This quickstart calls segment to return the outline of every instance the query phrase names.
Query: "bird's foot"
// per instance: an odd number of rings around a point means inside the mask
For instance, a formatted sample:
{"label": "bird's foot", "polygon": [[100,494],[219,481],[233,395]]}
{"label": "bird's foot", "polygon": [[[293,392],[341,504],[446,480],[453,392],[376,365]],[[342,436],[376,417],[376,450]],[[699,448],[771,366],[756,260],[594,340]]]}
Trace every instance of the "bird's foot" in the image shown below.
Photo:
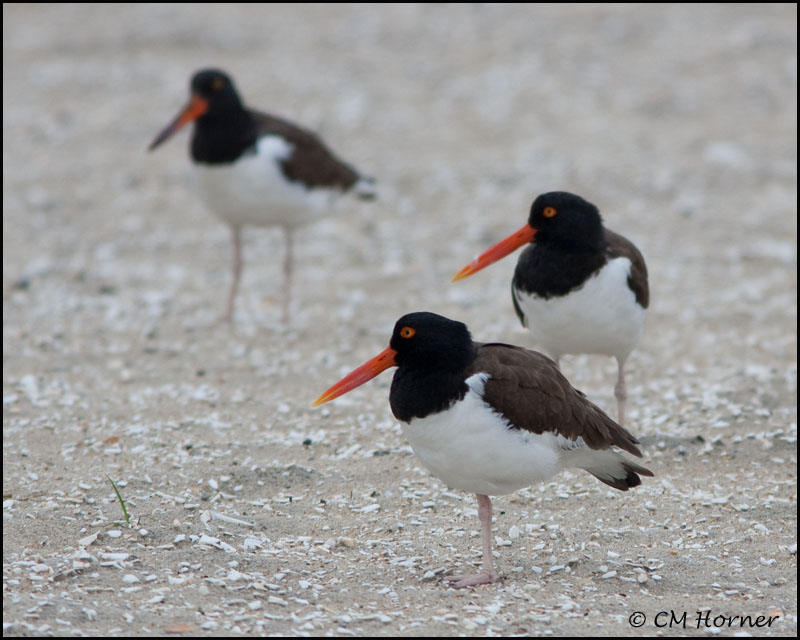
{"label": "bird's foot", "polygon": [[490,572],[483,571],[477,574],[462,576],[449,576],[445,578],[451,583],[452,588],[462,588],[480,585],[483,584],[490,584],[496,582],[500,579],[498,574],[494,571]]}
{"label": "bird's foot", "polygon": [[216,319],[212,325],[212,327],[218,328],[216,327],[226,326],[230,328],[234,326],[233,320],[233,316],[232,312],[227,312]]}

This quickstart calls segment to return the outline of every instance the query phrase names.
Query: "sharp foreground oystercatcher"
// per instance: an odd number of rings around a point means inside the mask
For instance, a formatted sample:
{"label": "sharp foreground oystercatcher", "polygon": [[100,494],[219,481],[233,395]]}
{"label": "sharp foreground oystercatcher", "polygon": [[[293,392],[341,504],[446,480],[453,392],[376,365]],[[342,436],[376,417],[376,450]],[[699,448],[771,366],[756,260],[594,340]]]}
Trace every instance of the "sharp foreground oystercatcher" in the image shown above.
{"label": "sharp foreground oystercatcher", "polygon": [[512,296],[515,309],[523,325],[529,327],[535,341],[558,363],[562,354],[603,354],[615,357],[618,364],[618,377],[615,389],[619,424],[624,425],[626,392],[624,376],[624,363],[638,342],[643,326],[649,301],[647,270],[642,254],[628,239],[604,227],[597,207],[578,196],[565,192],[551,192],[536,197],[526,225],[479,256],[454,276],[453,281],[461,280],[502,258],[524,244],[531,243],[521,254],[512,281]]}
{"label": "sharp foreground oystercatcher", "polygon": [[316,220],[326,214],[333,198],[344,192],[353,192],[362,199],[372,199],[375,195],[372,179],[362,176],[352,167],[335,156],[316,135],[281,118],[251,110],[244,106],[230,77],[221,70],[206,69],[198,72],[191,79],[191,99],[183,110],[151,143],[149,150],[153,150],[189,122],[195,122],[190,150],[201,193],[209,208],[230,225],[233,236],[233,278],[224,319],[231,321],[242,269],[241,228],[245,225],[280,226],[286,235],[286,252],[284,260],[283,320],[288,321],[292,267],[292,234],[297,227]]}
{"label": "sharp foreground oystercatcher", "polygon": [[492,561],[491,544],[492,505],[489,496],[506,494],[549,478],[568,466],[584,469],[611,487],[625,491],[642,483],[639,474],[651,477],[653,473],[613,450],[614,446],[641,457],[637,440],[569,384],[552,360],[539,353],[506,344],[473,342],[466,325],[429,312],[407,314],[397,321],[388,348],[340,380],[314,402],[314,407],[350,391],[392,366],[398,367],[391,384],[390,405],[410,444],[427,469],[450,486],[477,494],[483,546],[483,567],[480,574],[450,578],[456,588],[494,582],[499,578]]}

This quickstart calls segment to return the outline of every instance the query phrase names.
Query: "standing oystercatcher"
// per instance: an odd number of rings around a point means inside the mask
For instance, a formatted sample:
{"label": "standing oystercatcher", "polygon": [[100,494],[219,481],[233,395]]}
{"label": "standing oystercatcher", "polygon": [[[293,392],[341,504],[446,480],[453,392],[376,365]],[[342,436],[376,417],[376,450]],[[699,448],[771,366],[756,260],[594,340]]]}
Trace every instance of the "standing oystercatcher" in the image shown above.
{"label": "standing oystercatcher", "polygon": [[609,486],[625,491],[642,483],[639,474],[651,477],[653,473],[613,450],[614,446],[641,457],[637,440],[569,384],[552,360],[539,353],[507,344],[473,342],[465,324],[429,312],[408,313],[397,321],[388,348],[340,380],[312,403],[317,406],[356,388],[391,366],[397,366],[390,390],[390,406],[410,444],[427,469],[450,486],[477,494],[483,546],[483,568],[479,574],[449,578],[456,588],[494,582],[500,578],[493,566],[491,547],[492,506],[489,496],[506,494],[550,478],[567,467],[583,468]]}
{"label": "standing oystercatcher", "polygon": [[233,277],[224,319],[231,322],[242,269],[241,229],[245,225],[280,226],[286,235],[286,251],[284,260],[283,321],[288,322],[292,271],[292,234],[297,227],[315,221],[326,214],[335,195],[351,191],[364,200],[375,197],[372,179],[361,176],[355,169],[335,156],[315,134],[281,118],[251,110],[244,106],[230,77],[221,70],[206,69],[198,72],[191,78],[191,99],[183,110],[151,143],[149,150],[153,150],[189,122],[195,122],[190,151],[201,194],[209,208],[231,226],[233,240]]}
{"label": "standing oystercatcher", "polygon": [[550,192],[537,197],[531,207],[527,225],[480,255],[455,275],[453,281],[461,280],[502,258],[524,244],[531,243],[521,254],[512,281],[512,296],[515,309],[523,325],[529,328],[535,341],[558,363],[562,354],[602,354],[615,357],[618,364],[618,377],[615,389],[619,423],[624,426],[626,393],[624,374],[624,363],[638,342],[643,326],[649,301],[647,270],[642,254],[628,239],[604,227],[597,207],[578,196],[565,192]]}

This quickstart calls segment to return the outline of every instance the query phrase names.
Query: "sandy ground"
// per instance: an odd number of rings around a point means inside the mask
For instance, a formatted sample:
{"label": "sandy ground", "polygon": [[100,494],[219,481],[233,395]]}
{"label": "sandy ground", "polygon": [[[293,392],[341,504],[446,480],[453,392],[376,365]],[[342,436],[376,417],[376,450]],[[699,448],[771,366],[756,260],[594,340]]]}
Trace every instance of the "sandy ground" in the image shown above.
{"label": "sandy ground", "polygon": [[[794,5],[476,6],[29,6],[3,5],[3,618],[5,635],[669,635],[796,635],[796,555],[796,9]],[[454,286],[448,279],[475,254],[522,225],[533,196],[555,188],[577,192],[599,205],[609,226],[636,241],[649,262],[652,303],[644,338],[629,362],[629,428],[642,440],[646,465],[657,473],[634,492],[618,493],[579,471],[494,501],[496,562],[503,582],[460,592],[446,587],[442,574],[469,571],[481,560],[475,497],[451,490],[421,468],[388,410],[389,373],[319,410],[309,403],[339,377],[385,347],[395,318],[413,309],[434,311],[467,322],[476,338],[534,346],[513,313],[509,292],[514,257]],[[228,231],[194,196],[188,177],[185,133],[150,155],[145,146],[186,100],[189,74],[208,64],[230,70],[248,102],[315,128],[341,155],[378,179],[382,197],[374,204],[340,200],[335,215],[306,230],[299,240],[292,327],[279,327],[281,236],[276,230],[252,229],[245,234],[246,271],[234,328],[213,326],[224,307],[231,259]],[[563,368],[574,384],[613,414],[614,363],[605,357],[566,357]],[[114,478],[132,516],[127,525],[108,478]]]}

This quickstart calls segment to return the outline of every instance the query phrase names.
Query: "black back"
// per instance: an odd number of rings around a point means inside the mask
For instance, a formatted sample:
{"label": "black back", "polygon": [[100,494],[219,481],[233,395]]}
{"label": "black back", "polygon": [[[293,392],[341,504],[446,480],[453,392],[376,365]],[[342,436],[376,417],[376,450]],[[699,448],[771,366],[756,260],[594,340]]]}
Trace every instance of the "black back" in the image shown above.
{"label": "black back", "polygon": [[585,281],[616,257],[626,257],[633,263],[628,283],[641,307],[648,308],[649,298],[646,267],[642,255],[632,243],[622,236],[604,228],[599,211],[595,205],[574,194],[563,192],[551,192],[538,196],[531,207],[528,224],[537,230],[535,241],[523,250],[517,264],[512,282],[512,295],[516,312],[525,325],[524,315],[514,293],[515,289],[546,299],[563,296],[582,287]]}
{"label": "black back", "polygon": [[488,375],[482,398],[496,413],[507,420],[511,429],[519,429],[538,434],[552,432],[574,442],[580,437],[591,449],[606,449],[614,445],[641,457],[636,439],[572,386],[551,359],[537,352],[501,343],[482,344],[473,342],[467,327],[461,323],[426,311],[405,315],[396,323],[390,343],[398,368],[391,384],[390,403],[396,419],[407,422],[414,418],[423,418],[447,409],[456,401],[463,399],[469,388],[465,381],[472,375],[484,373]]}
{"label": "black back", "polygon": [[347,190],[359,180],[360,176],[350,165],[337,158],[315,134],[281,118],[245,108],[230,77],[220,70],[206,69],[196,73],[191,80],[191,92],[208,102],[208,110],[196,120],[191,143],[191,155],[195,162],[214,165],[232,163],[244,154],[255,152],[258,137],[270,135],[281,137],[291,146],[291,152],[280,162],[281,170],[289,181],[301,183],[308,188],[323,187]]}

